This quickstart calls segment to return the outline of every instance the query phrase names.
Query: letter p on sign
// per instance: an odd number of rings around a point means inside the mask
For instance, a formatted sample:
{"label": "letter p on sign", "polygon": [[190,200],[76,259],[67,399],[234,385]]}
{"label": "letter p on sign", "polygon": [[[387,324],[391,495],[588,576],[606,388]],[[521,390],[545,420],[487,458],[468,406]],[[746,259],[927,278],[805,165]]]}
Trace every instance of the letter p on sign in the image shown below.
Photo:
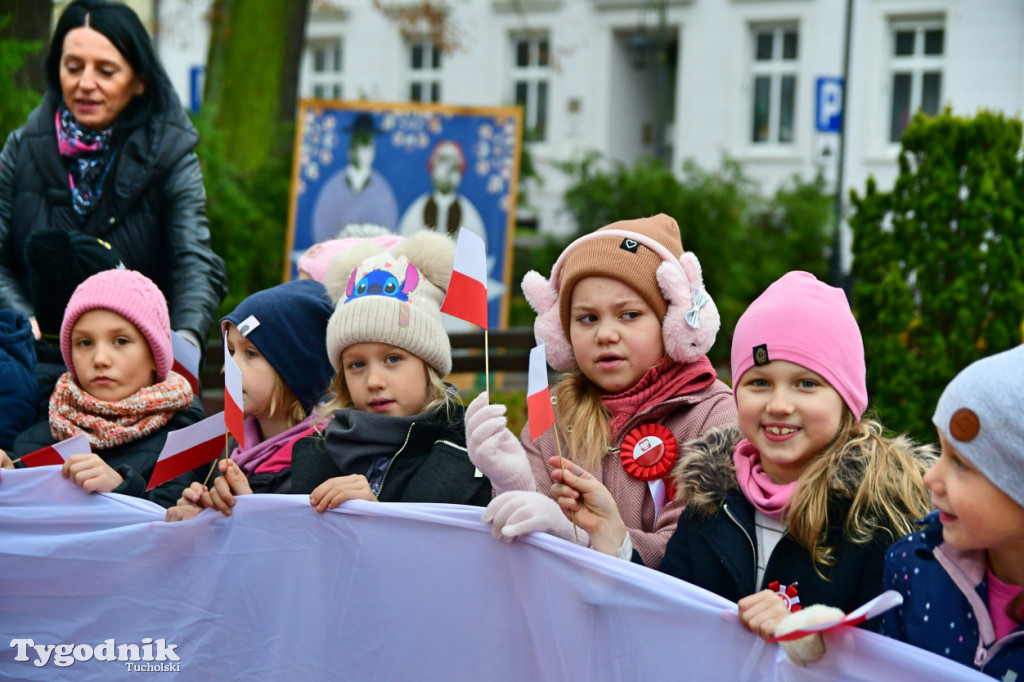
{"label": "letter p on sign", "polygon": [[834,77],[819,77],[816,82],[816,131],[821,132],[840,132],[842,124],[843,102],[843,79]]}

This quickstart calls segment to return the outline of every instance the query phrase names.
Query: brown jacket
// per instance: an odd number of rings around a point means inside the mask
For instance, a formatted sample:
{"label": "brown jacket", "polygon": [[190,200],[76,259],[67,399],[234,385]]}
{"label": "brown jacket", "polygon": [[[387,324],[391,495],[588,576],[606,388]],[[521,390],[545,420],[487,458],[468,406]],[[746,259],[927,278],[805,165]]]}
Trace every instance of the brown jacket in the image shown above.
{"label": "brown jacket", "polygon": [[[616,501],[622,519],[629,530],[633,545],[647,566],[656,567],[660,564],[667,543],[674,531],[684,504],[678,501],[666,501],[655,523],[654,501],[646,483],[629,475],[619,460],[619,447],[630,430],[642,424],[657,423],[666,426],[675,436],[681,451],[682,444],[699,436],[709,429],[733,422],[736,418],[736,409],[731,390],[717,379],[713,384],[698,392],[680,396],[647,407],[628,420],[612,438],[609,452],[590,472],[607,487]],[[549,429],[536,441],[530,440],[528,426],[522,430],[521,440],[530,462],[539,492],[550,495],[551,480],[548,459],[558,454],[555,440],[555,429]],[[563,456],[568,454],[568,447],[560,432]]]}

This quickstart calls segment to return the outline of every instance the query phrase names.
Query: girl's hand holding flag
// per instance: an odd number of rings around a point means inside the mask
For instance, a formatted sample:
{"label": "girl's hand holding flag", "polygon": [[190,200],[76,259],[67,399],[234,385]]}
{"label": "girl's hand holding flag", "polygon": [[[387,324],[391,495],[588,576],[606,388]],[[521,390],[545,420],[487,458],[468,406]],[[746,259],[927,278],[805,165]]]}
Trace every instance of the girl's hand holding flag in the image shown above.
{"label": "girl's hand holding flag", "polygon": [[252,490],[245,475],[234,461],[225,458],[217,463],[218,469],[223,475],[214,479],[212,487],[205,487],[201,497],[201,507],[217,509],[227,516],[231,516],[231,508],[236,504],[235,495],[252,494]]}
{"label": "girl's hand holding flag", "polygon": [[[471,460],[491,480],[495,490],[501,493],[488,506],[482,517],[483,522],[493,522],[493,536],[507,540],[534,532],[544,532],[585,545],[589,543],[587,533],[579,534],[574,518],[571,522],[553,499],[535,491],[536,484],[524,448],[505,426],[505,406],[486,406],[486,394],[481,394],[467,409],[467,444]],[[548,384],[544,345],[540,344],[531,350],[527,393],[528,419],[531,440],[535,440],[556,424]],[[498,479],[506,486],[514,474],[517,480],[528,475],[529,485],[519,488],[499,488]],[[560,468],[563,462],[560,456],[551,459],[552,466]],[[487,469],[504,467],[495,472],[499,478],[495,479]],[[478,461],[473,459],[475,450]]]}
{"label": "girl's hand holding flag", "polygon": [[549,464],[552,468],[551,477],[554,482],[551,487],[551,492],[563,512],[570,514],[577,525],[588,532],[592,548],[629,561],[631,552],[625,557],[621,551],[628,535],[628,530],[621,518],[618,508],[610,492],[603,484],[577,465],[567,460],[560,460],[557,456],[549,458]]}
{"label": "girl's hand holding flag", "polygon": [[489,479],[496,494],[512,491],[536,491],[536,485],[527,456],[518,438],[507,428],[506,407],[500,404],[489,405],[488,392],[483,392],[474,399],[467,408],[465,417],[467,450],[471,462]]}

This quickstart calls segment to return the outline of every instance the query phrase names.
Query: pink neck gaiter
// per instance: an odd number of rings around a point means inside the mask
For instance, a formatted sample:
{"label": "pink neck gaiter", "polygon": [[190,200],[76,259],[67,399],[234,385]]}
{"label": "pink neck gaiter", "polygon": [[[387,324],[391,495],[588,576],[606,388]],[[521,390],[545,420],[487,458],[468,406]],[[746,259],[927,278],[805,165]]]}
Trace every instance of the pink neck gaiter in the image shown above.
{"label": "pink neck gaiter", "polygon": [[771,518],[778,520],[799,481],[784,484],[775,483],[762,469],[760,455],[755,446],[746,439],[742,439],[735,447],[733,457],[738,484],[741,491],[751,504]]}

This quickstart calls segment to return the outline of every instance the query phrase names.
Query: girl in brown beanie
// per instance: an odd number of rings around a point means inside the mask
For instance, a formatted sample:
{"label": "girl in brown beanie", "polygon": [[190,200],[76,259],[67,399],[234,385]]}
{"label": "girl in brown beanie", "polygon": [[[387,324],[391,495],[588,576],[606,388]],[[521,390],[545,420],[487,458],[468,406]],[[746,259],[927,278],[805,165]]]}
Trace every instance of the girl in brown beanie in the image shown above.
{"label": "girl in brown beanie", "polygon": [[[493,521],[495,534],[506,539],[542,530],[570,540],[578,535],[551,495],[552,471],[559,467],[558,452],[563,453],[565,466],[581,466],[609,489],[629,533],[617,552],[629,559],[635,546],[646,565],[658,566],[683,506],[674,500],[668,477],[680,444],[711,428],[732,422],[737,414],[728,388],[719,380],[706,355],[721,325],[716,307],[704,289],[699,262],[693,254],[683,251],[678,225],[667,215],[611,223],[571,243],[556,262],[549,280],[532,271],[523,280],[524,295],[538,314],[534,332],[545,345],[548,365],[566,372],[555,388],[557,425],[532,442],[527,424],[520,441],[505,428],[504,405],[490,405],[484,393],[467,408],[467,445],[471,461],[490,479],[497,495],[484,513],[484,521]],[[605,542],[582,531],[578,533],[580,543]]]}

